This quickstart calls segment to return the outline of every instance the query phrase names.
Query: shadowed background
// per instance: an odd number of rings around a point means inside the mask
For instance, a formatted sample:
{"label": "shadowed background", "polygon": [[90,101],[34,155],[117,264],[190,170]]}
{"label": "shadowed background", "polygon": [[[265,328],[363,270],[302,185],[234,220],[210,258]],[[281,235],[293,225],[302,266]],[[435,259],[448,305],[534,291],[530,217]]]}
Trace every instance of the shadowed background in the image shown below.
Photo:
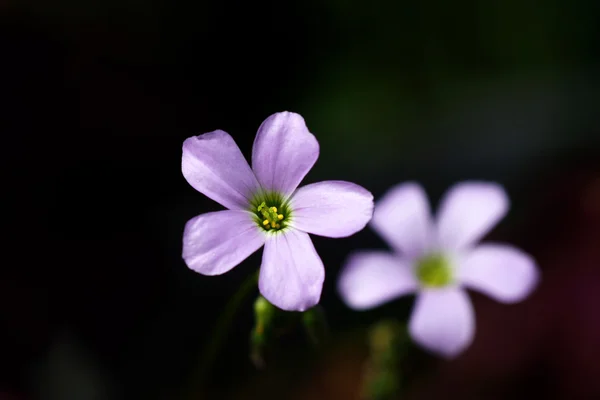
{"label": "shadowed background", "polygon": [[[378,1],[361,4],[338,0],[297,2],[185,2],[121,0],[55,2],[0,0],[0,123],[2,142],[3,251],[0,272],[0,399],[178,399],[189,384],[217,318],[242,281],[260,265],[260,251],[223,277],[204,277],[189,270],[181,259],[181,234],[188,218],[221,207],[192,189],[181,175],[181,144],[185,138],[220,128],[230,133],[248,158],[257,128],[270,113],[287,110],[301,113],[321,144],[321,157],[303,183],[331,179],[350,180],[368,188],[378,199],[390,186],[408,180],[422,181],[435,205],[446,188],[460,179],[485,179],[504,183],[514,204],[509,215],[489,237],[519,245],[538,259],[544,278],[539,290],[526,302],[506,307],[474,293],[478,332],[472,347],[454,362],[443,362],[420,352],[414,366],[419,370],[406,398],[515,399],[537,397],[567,399],[600,397],[600,244],[599,4],[595,1],[545,1],[542,7],[531,2],[435,1],[426,3]],[[335,280],[345,256],[354,248],[386,247],[368,228],[347,239],[313,238],[327,269],[322,300],[336,345],[316,355],[301,335],[289,335],[264,371],[257,372],[248,359],[248,336],[252,325],[251,298],[243,305],[198,398],[356,399],[365,352],[364,329],[381,316],[407,317],[412,300],[408,297],[367,313],[350,312],[335,292]]]}

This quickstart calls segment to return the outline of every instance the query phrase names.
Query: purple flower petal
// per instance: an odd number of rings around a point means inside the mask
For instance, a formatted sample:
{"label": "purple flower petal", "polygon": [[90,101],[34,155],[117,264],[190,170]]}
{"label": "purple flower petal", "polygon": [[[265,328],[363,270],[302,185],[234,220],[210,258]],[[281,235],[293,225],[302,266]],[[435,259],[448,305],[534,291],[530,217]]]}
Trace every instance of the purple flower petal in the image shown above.
{"label": "purple flower petal", "polygon": [[276,191],[287,197],[293,192],[317,160],[319,153],[319,145],[315,137],[308,130],[302,117],[298,114],[287,112],[280,112],[272,115],[265,120],[259,128],[253,147],[252,160],[252,167],[262,187],[269,191]]}
{"label": "purple flower petal", "polygon": [[267,235],[259,279],[259,288],[262,295],[270,302],[281,309],[289,311],[304,311],[318,303],[320,299],[325,272],[323,264],[314,247],[307,233],[292,228],[285,231]]}
{"label": "purple flower petal", "polygon": [[217,275],[225,273],[240,263],[264,244],[265,240],[265,235],[257,225],[248,211],[226,210],[203,214],[189,220],[185,226],[183,238],[183,258],[190,269],[205,275]]}
{"label": "purple flower petal", "polygon": [[535,262],[532,257],[518,249],[508,245],[496,244],[484,244],[478,246],[467,254],[460,266],[460,279],[464,285],[481,292],[503,303],[511,303],[520,301],[529,295],[536,286],[539,280],[539,272]]}
{"label": "purple flower petal", "polygon": [[470,345],[474,336],[475,327],[474,322],[474,312],[470,301],[465,291],[455,288],[446,288],[444,289],[435,289],[422,291],[417,297],[409,323],[409,331],[411,336],[417,343],[433,352],[448,358],[455,357]]}
{"label": "purple flower petal", "polygon": [[230,209],[242,209],[246,208],[252,196],[260,187],[253,173],[238,147],[230,135],[223,131],[219,130],[186,139],[183,144],[182,163],[182,171],[185,178],[191,186],[213,200]]}
{"label": "purple flower petal", "polygon": [[421,186],[416,183],[404,183],[390,189],[376,204],[372,222],[373,227],[396,251],[412,259],[421,255],[427,250],[431,243],[432,227],[430,209],[427,197]]}
{"label": "purple flower petal", "polygon": [[448,249],[460,249],[473,244],[477,241],[496,225],[499,220],[508,212],[509,200],[503,188],[499,184],[480,182],[459,183],[450,188],[442,200],[438,216],[438,239],[442,247]]}
{"label": "purple flower petal", "polygon": [[414,276],[409,262],[390,253],[381,251],[355,252],[348,259],[338,279],[338,291],[345,302],[349,307],[359,310],[371,308],[382,304],[406,294],[416,291],[419,285]]}
{"label": "purple flower petal", "polygon": [[364,228],[373,215],[373,196],[369,191],[353,183],[341,181],[325,181],[300,187],[293,195],[290,206],[292,210],[292,225],[296,228],[309,233],[334,238],[349,236]]}

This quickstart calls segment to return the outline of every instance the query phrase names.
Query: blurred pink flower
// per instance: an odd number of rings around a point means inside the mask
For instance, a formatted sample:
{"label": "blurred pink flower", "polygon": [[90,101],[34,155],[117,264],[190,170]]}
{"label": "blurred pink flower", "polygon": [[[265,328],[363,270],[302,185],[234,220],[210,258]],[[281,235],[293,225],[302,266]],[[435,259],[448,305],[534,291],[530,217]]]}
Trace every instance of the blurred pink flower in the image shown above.
{"label": "blurred pink flower", "polygon": [[477,290],[503,303],[518,302],[530,294],[539,281],[539,272],[535,261],[527,254],[509,245],[494,243],[476,244],[508,211],[509,201],[503,188],[499,184],[480,182],[458,183],[448,191],[442,200],[437,221],[433,221],[426,195],[421,186],[415,183],[405,183],[391,189],[376,205],[371,225],[393,247],[394,253],[383,251],[362,251],[350,255],[338,281],[338,289],[345,302],[353,309],[368,309],[407,294],[418,293],[409,323],[410,336],[423,347],[448,358],[456,356],[469,346],[475,333],[474,311],[465,288]]}

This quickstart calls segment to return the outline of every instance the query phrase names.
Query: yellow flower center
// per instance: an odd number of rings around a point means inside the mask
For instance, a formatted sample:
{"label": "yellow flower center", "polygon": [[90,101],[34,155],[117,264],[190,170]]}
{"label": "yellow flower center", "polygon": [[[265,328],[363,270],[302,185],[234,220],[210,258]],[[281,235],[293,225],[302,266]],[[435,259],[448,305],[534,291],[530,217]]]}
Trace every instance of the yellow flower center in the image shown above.
{"label": "yellow flower center", "polygon": [[248,210],[254,215],[254,220],[260,229],[270,232],[283,231],[290,224],[292,217],[292,211],[289,202],[280,193],[272,192],[259,191],[251,199]]}
{"label": "yellow flower center", "polygon": [[263,217],[262,225],[263,225],[265,229],[269,230],[270,229],[278,229],[282,227],[279,223],[284,217],[284,215],[279,213],[277,207],[271,206],[273,207],[268,207],[264,201],[258,206],[257,210]]}

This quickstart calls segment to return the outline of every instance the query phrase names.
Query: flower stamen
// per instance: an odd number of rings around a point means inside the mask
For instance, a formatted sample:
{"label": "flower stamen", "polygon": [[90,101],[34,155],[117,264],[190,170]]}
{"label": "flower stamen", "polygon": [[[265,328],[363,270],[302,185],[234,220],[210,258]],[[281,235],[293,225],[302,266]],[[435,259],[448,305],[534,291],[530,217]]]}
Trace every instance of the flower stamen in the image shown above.
{"label": "flower stamen", "polygon": [[284,219],[284,214],[278,214],[278,208],[273,206],[268,208],[264,201],[258,206],[257,210],[264,218],[263,222],[263,226],[267,229],[277,229],[282,227],[278,222]]}

